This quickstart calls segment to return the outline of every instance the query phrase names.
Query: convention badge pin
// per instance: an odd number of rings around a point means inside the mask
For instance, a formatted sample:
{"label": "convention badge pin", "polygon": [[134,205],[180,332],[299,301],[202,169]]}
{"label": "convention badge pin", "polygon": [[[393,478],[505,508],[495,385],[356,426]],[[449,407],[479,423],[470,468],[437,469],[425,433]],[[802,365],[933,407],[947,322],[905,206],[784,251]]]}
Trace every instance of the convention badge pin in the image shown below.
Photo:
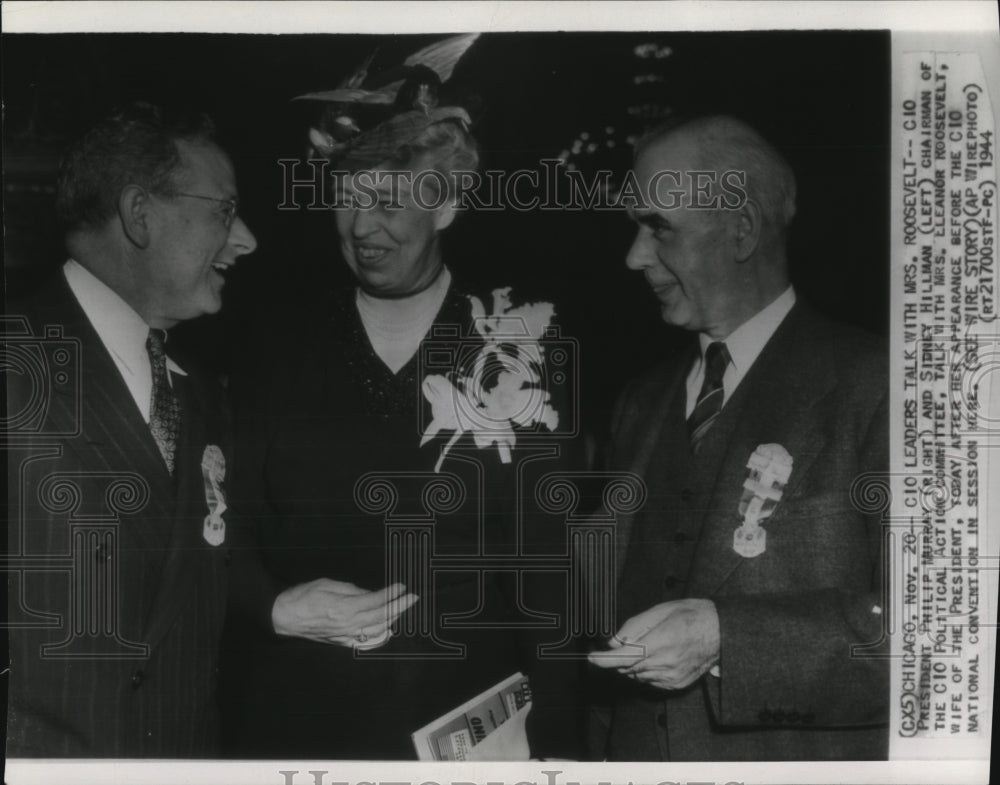
{"label": "convention badge pin", "polygon": [[766,549],[766,530],[758,525],[750,526],[744,523],[734,531],[734,538],[733,547],[735,552],[745,558],[751,558],[761,555]]}
{"label": "convention badge pin", "polygon": [[745,481],[738,509],[742,523],[734,532],[733,548],[736,553],[745,558],[752,558],[766,552],[766,532],[760,524],[771,515],[780,501],[792,469],[793,459],[783,447],[777,444],[764,444],[757,447],[747,462],[748,475]]}
{"label": "convention badge pin", "polygon": [[219,446],[208,444],[204,449],[201,465],[203,475],[206,503],[210,512],[205,516],[203,528],[203,537],[211,546],[220,546],[225,540],[225,522],[222,516],[227,508],[223,487],[226,465],[224,456]]}

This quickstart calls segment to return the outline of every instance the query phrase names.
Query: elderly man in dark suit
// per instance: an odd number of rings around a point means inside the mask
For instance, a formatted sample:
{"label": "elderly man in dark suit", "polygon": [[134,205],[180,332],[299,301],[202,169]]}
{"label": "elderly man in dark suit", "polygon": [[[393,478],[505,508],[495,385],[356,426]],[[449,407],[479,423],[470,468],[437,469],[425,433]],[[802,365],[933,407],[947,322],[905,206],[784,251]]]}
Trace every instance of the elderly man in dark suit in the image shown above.
{"label": "elderly man in dark suit", "polygon": [[635,176],[648,195],[632,212],[639,229],[626,264],[644,274],[661,306],[664,320],[692,333],[689,349],[632,384],[620,399],[612,431],[611,468],[640,474],[649,490],[645,508],[619,524],[617,618],[623,622],[608,649],[592,653],[591,662],[619,674],[606,756],[619,760],[708,760],[877,759],[887,757],[888,664],[881,646],[884,612],[881,523],[852,505],[851,484],[864,473],[885,471],[887,464],[887,376],[885,351],[875,339],[821,317],[796,298],[787,273],[786,233],[795,210],[795,177],[784,158],[752,128],[733,118],[718,116],[689,120],[651,134],[636,147]]}
{"label": "elderly man in dark suit", "polygon": [[[8,757],[196,757],[215,753],[215,682],[226,589],[224,400],[215,380],[176,353],[165,332],[179,322],[219,310],[225,271],[257,243],[237,214],[235,172],[205,117],[172,117],[145,103],[120,109],[86,134],[67,154],[60,172],[57,203],[70,258],[54,278],[8,309],[9,566],[10,675],[7,750]],[[40,348],[48,372],[30,375],[15,361]]]}

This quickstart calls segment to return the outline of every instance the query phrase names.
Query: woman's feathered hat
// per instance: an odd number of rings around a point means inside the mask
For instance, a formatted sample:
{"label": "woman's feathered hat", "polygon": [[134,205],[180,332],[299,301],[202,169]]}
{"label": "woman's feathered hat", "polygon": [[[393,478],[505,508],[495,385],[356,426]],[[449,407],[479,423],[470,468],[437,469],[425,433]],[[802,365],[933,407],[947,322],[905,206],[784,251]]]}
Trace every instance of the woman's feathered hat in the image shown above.
{"label": "woman's feathered hat", "polygon": [[400,147],[418,136],[432,124],[448,120],[459,122],[467,129],[471,122],[467,109],[448,102],[446,86],[459,60],[480,34],[468,34],[451,37],[420,50],[406,59],[402,65],[369,78],[368,70],[375,56],[374,52],[335,90],[309,93],[292,99],[322,101],[330,104],[319,127],[310,128],[311,154],[327,158],[336,165],[351,170],[374,167],[390,158]]}

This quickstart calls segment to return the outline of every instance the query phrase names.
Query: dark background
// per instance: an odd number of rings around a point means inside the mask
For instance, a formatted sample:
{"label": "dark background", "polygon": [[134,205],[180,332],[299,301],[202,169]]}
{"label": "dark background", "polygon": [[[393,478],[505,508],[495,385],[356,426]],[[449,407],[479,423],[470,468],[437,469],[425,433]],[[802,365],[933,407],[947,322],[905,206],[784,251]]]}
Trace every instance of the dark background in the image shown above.
{"label": "dark background", "polygon": [[[485,168],[539,168],[539,159],[556,157],[585,132],[590,136],[574,162],[586,173],[600,166],[623,170],[630,163],[628,139],[670,112],[722,111],[742,116],[769,137],[789,158],[799,178],[798,214],[790,238],[793,280],[801,296],[834,317],[884,334],[888,324],[890,39],[887,32],[490,34],[481,36],[458,65],[454,83],[475,91],[481,103],[474,132],[481,144]],[[206,109],[218,123],[222,143],[233,155],[240,181],[241,213],[258,238],[258,250],[230,273],[224,312],[179,327],[177,336],[225,373],[247,324],[280,320],[290,303],[307,310],[326,286],[351,283],[337,250],[332,216],[319,212],[275,210],[283,195],[279,158],[301,156],[313,105],[289,100],[304,92],[331,88],[378,46],[372,70],[392,66],[439,36],[117,34],[7,35],[3,37],[5,266],[9,291],[24,287],[65,259],[52,212],[54,170],[63,147],[115,104],[134,99],[188,103]],[[658,305],[641,276],[626,269],[623,261],[635,229],[621,212],[505,212],[465,213],[446,234],[446,261],[457,276],[483,288],[510,284],[529,298],[555,301],[563,333],[580,341],[584,425],[598,434],[623,383],[663,354],[679,335],[660,321]]]}

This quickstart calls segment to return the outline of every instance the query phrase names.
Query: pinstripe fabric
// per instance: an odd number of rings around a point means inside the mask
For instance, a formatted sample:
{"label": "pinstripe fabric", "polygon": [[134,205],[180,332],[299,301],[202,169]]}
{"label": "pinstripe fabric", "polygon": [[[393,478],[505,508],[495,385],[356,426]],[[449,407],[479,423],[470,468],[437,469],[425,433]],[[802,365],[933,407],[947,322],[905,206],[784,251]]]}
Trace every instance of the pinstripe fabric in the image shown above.
{"label": "pinstripe fabric", "polygon": [[[9,548],[49,567],[8,576],[11,664],[7,751],[9,757],[198,757],[215,753],[215,682],[225,596],[225,549],[209,546],[202,537],[202,522],[207,513],[200,463],[206,443],[223,445],[221,396],[208,382],[192,372],[176,384],[185,415],[176,450],[176,478],[171,478],[150,432],[113,363],[60,277],[27,303],[11,306],[10,313],[29,315],[35,335],[46,325],[61,324],[65,336],[79,340],[80,435],[67,438],[38,438],[10,453],[8,486]],[[70,639],[74,610],[68,569],[71,563],[92,571],[118,568],[117,592],[103,603],[115,612],[101,622],[118,634],[73,639],[79,649],[42,650]],[[114,530],[119,551],[97,547],[74,564],[71,554],[73,524],[91,526],[103,523]],[[51,396],[42,430],[73,430],[75,400],[56,391]],[[23,380],[10,379],[13,398],[23,394]],[[40,619],[52,626],[25,626]],[[82,651],[90,656],[65,658]]]}

